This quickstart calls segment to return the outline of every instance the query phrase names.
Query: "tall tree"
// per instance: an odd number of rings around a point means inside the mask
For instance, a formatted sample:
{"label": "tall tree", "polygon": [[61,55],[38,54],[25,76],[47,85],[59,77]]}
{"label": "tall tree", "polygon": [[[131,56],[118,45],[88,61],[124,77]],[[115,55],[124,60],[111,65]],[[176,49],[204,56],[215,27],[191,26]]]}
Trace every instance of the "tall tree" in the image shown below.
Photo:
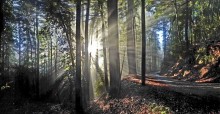
{"label": "tall tree", "polygon": [[86,75],[85,86],[87,88],[85,88],[87,93],[85,93],[85,100],[86,106],[88,102],[90,97],[89,94],[90,96],[89,87],[90,76],[89,67],[90,69],[89,63],[89,59],[88,44],[89,41],[88,38],[89,29],[88,31],[89,22],[90,6],[90,0],[87,0],[86,14],[85,29],[85,77]]}
{"label": "tall tree", "polygon": [[109,61],[110,79],[110,96],[114,98],[115,97],[117,97],[120,93],[120,85],[121,87],[120,81],[121,83],[120,68],[119,51],[119,40],[118,23],[118,0],[109,0],[107,1],[108,17],[108,31],[109,49],[109,57],[110,63]]}
{"label": "tall tree", "polygon": [[145,79],[146,65],[146,38],[145,34],[146,36],[145,28],[146,30],[145,25],[145,0],[141,0],[141,13],[142,27],[142,66],[141,64],[142,68],[140,69],[142,69],[141,73],[142,77],[142,85],[145,85]]}
{"label": "tall tree", "polygon": [[103,47],[103,51],[104,65],[104,70],[105,84],[105,88],[107,92],[109,89],[109,83],[108,76],[107,61],[107,57],[106,42],[105,27],[105,22],[104,17],[105,19],[104,14],[104,7],[103,9],[104,2],[101,0],[99,0],[99,4],[101,17],[102,23],[102,37]]}
{"label": "tall tree", "polygon": [[133,0],[127,0],[128,5],[127,20],[127,56],[128,60],[129,74],[134,74],[138,73],[136,71],[136,64],[135,49],[135,36],[134,25],[133,27],[134,23],[134,16],[133,12],[134,6]]}
{"label": "tall tree", "polygon": [[189,18],[188,20],[189,16],[189,0],[186,0],[186,4],[185,15],[185,35],[186,47],[187,54],[189,50],[189,39],[188,32],[189,22]]}
{"label": "tall tree", "polygon": [[[1,34],[3,30],[4,26],[4,20],[3,7],[3,1],[1,1],[0,4],[0,37],[1,39]],[[0,39],[0,41],[1,41],[1,40]],[[1,49],[1,48],[0,47],[0,49]]]}
{"label": "tall tree", "polygon": [[36,65],[37,63],[36,67],[37,65],[36,72],[36,90],[37,96],[39,99],[40,92],[39,88],[40,84],[39,86],[40,74],[40,48],[39,50],[40,46],[40,42],[38,30],[39,22],[39,18],[38,17],[39,13],[38,9],[39,11],[39,3],[40,2],[36,1],[36,35],[37,43],[36,41],[37,45],[36,49],[37,48],[36,54],[37,52],[37,59],[36,57],[37,61]]}
{"label": "tall tree", "polygon": [[166,24],[165,19],[162,23],[163,37],[163,48],[164,54],[164,58],[166,58],[167,46],[167,37],[166,32],[167,32],[166,28]]}
{"label": "tall tree", "polygon": [[[2,34],[4,26],[4,20],[3,7],[3,3],[1,0],[0,5],[0,60],[2,61],[0,66],[0,72],[3,72],[3,68],[4,70],[3,66],[2,62],[3,62],[2,59],[3,59],[2,48],[2,41],[3,37],[2,39]],[[2,73],[1,76],[2,78]]]}
{"label": "tall tree", "polygon": [[76,80],[75,85],[75,105],[76,103],[75,107],[76,112],[80,114],[83,113],[82,103],[82,99],[81,94],[82,96],[81,85],[81,41],[80,41],[81,39],[80,30],[81,8],[81,0],[77,0],[76,3],[76,56],[77,54],[76,59],[76,74],[75,78],[76,76],[75,82]]}
{"label": "tall tree", "polygon": [[21,38],[22,40],[21,35],[22,37],[21,32],[21,23],[19,18],[18,25],[18,30],[19,44],[19,50],[18,48],[19,54],[18,53],[19,57],[18,55],[19,59],[19,63],[18,61],[19,68],[21,65],[21,41],[22,43]]}

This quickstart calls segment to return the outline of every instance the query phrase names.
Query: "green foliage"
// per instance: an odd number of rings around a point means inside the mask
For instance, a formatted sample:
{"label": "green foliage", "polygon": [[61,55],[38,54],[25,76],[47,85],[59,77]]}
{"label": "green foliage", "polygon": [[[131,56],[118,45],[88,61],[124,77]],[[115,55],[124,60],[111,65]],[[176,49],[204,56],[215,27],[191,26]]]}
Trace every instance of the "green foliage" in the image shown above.
{"label": "green foliage", "polygon": [[102,93],[104,88],[104,84],[99,77],[96,81],[95,86],[95,96],[100,96]]}
{"label": "green foliage", "polygon": [[149,105],[150,110],[152,113],[163,114],[169,114],[170,113],[170,109],[171,108],[167,107],[160,105],[155,104],[157,103],[153,103]]}
{"label": "green foliage", "polygon": [[65,68],[65,71],[69,71],[70,70],[70,66],[65,66],[64,70]]}
{"label": "green foliage", "polygon": [[212,55],[204,55],[203,57],[202,55],[198,61],[199,64],[208,64],[210,61],[211,63],[211,61],[213,57]]}
{"label": "green foliage", "polygon": [[207,51],[205,47],[200,47],[196,52],[195,54],[195,58],[198,64],[207,64],[211,62],[214,57],[212,56],[214,55],[207,55],[206,52]]}
{"label": "green foliage", "polygon": [[97,72],[98,74],[95,84],[95,96],[99,96],[103,93],[104,89],[104,73],[99,67]]}

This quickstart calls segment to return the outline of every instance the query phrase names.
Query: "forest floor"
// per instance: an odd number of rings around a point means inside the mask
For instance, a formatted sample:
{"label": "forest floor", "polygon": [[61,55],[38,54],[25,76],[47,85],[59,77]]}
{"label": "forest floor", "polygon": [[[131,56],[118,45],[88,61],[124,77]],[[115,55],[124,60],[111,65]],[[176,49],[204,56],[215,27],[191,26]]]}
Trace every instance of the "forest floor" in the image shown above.
{"label": "forest floor", "polygon": [[140,79],[135,76],[129,76],[129,77],[123,80],[122,81],[122,88],[121,95],[119,98],[115,99],[110,99],[106,96],[101,98],[93,103],[93,104],[89,112],[93,114],[104,114],[102,113],[111,114],[162,114],[167,114],[171,113],[172,114],[174,113],[179,114],[194,113],[201,114],[205,113],[206,114],[210,113],[212,114],[214,113],[219,114],[220,112],[220,101],[214,97],[208,96],[200,96],[180,93],[173,90],[169,88],[163,83],[152,81],[146,81],[146,86],[141,86],[140,83]]}
{"label": "forest floor", "polygon": [[[175,114],[173,113],[180,114],[192,113],[203,114],[220,114],[220,101],[214,97],[208,96],[201,96],[190,94],[185,94],[176,91],[169,88],[167,84],[159,81],[153,81],[148,78],[148,81],[146,81],[146,86],[140,86],[140,78],[137,76],[129,76],[123,79],[121,83],[121,95],[117,99],[113,99],[109,98],[107,94],[102,95],[99,99],[93,101],[87,111],[88,114]],[[58,104],[60,103],[50,103],[46,101],[42,102],[39,102],[26,100],[25,102],[21,102],[15,106],[13,101],[4,102],[0,102],[0,109],[1,113],[6,114],[74,114],[74,105],[70,103]],[[1,100],[4,101],[4,98]]]}

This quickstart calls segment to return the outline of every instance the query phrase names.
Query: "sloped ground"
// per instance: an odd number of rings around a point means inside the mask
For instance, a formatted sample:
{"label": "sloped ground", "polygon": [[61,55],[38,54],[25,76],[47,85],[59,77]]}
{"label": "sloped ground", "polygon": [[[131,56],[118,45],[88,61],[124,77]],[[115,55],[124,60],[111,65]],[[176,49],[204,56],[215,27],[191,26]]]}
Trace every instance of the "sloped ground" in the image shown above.
{"label": "sloped ground", "polygon": [[156,82],[152,82],[152,84],[148,83],[147,84],[146,86],[139,86],[140,82],[136,80],[132,82],[131,83],[131,79],[135,79],[134,76],[130,76],[134,78],[127,78],[122,81],[122,90],[121,95],[119,98],[115,99],[111,99],[106,95],[105,95],[93,103],[88,111],[89,113],[94,114],[162,114],[171,114],[175,113],[179,114],[192,113],[199,113],[197,114],[206,113],[220,113],[220,102],[214,98],[210,97],[203,97],[192,95],[186,95],[169,90],[167,87],[162,84]]}
{"label": "sloped ground", "polygon": [[[219,83],[220,81],[220,41],[217,41],[212,43],[207,46],[202,45],[195,47],[191,49],[191,54],[185,56],[184,58],[180,59],[171,67],[167,69],[168,68],[162,68],[162,75],[163,75],[175,78],[176,79],[187,81],[198,82],[215,82]],[[164,65],[164,67],[167,67],[167,65]]]}

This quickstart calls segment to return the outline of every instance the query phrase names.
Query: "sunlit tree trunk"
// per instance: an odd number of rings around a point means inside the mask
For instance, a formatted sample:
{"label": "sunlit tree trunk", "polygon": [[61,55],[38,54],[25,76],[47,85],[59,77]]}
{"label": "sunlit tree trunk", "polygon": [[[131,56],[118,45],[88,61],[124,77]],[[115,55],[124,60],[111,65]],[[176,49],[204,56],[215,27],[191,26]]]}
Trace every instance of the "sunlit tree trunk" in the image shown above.
{"label": "sunlit tree trunk", "polygon": [[175,30],[176,35],[175,39],[176,38],[180,39],[178,40],[180,44],[181,43],[180,47],[181,46],[180,48],[183,49],[182,41],[182,37],[179,35],[181,35],[181,31],[179,25],[179,16],[178,12],[179,14],[178,10],[179,10],[177,3],[177,0],[174,0],[175,14],[175,18],[176,26],[174,28],[176,27],[176,32]]}
{"label": "sunlit tree trunk", "polygon": [[[29,67],[29,62],[30,58],[29,53],[31,54],[31,51],[30,50],[32,50],[32,46],[31,41],[30,30],[28,28],[27,33],[28,38],[27,36],[28,41],[27,50],[27,67]],[[26,26],[29,27],[31,26]],[[31,57],[31,59],[32,59],[32,58]],[[31,49],[30,49],[30,48],[31,48]]]}
{"label": "sunlit tree trunk", "polygon": [[90,81],[89,83],[90,79],[90,74],[89,70],[90,68],[89,59],[88,44],[89,43],[88,36],[89,31],[88,28],[89,22],[90,4],[90,0],[87,0],[86,14],[85,29],[85,78],[86,76],[85,81],[85,94],[84,92],[85,96],[85,102],[86,104],[84,105],[88,106],[90,96],[89,96],[90,94],[89,85]]}
{"label": "sunlit tree trunk", "polygon": [[[32,67],[31,72],[34,73],[34,67],[35,59],[33,57],[33,49],[35,48],[33,48],[35,45],[34,41],[34,37],[32,33],[31,35],[29,30],[30,38],[31,48],[30,46],[31,50],[30,56],[31,60],[31,69]],[[33,75],[33,81],[32,79],[33,83],[33,87],[35,83],[34,82],[34,76],[36,75]]]}
{"label": "sunlit tree trunk", "polygon": [[55,44],[55,51],[54,64],[55,73],[54,76],[55,78],[54,81],[57,77],[57,70],[58,72],[57,66],[57,62],[58,56],[57,58],[58,54],[58,36],[55,41],[56,41]]}
{"label": "sunlit tree trunk", "polygon": [[136,54],[135,47],[135,39],[134,28],[133,24],[134,26],[133,22],[134,24],[133,10],[134,8],[133,3],[134,5],[133,0],[127,0],[128,4],[127,22],[127,56],[128,60],[129,74],[134,74],[138,73],[136,71],[136,61],[135,52]]}
{"label": "sunlit tree trunk", "polygon": [[[67,41],[69,45],[70,49],[69,51],[72,65],[72,69],[75,69],[74,54],[74,52],[72,51],[74,51],[72,43],[72,33],[70,19],[65,22],[63,17],[61,15],[60,17],[61,23],[67,38]],[[72,99],[72,92],[73,86],[72,82],[70,78],[67,79],[69,79],[70,86],[69,97],[71,101]],[[55,74],[57,78],[57,55],[58,51],[56,46],[56,51],[55,66]],[[81,92],[81,73],[82,72],[80,71],[80,91]],[[81,44],[79,44],[75,45],[80,47],[77,47],[77,49],[79,48],[81,49]],[[78,79],[76,77],[78,76],[75,76],[75,72],[73,72],[73,77],[74,75],[75,77],[75,81],[76,80]],[[81,59],[81,50],[80,51],[80,55],[76,55],[78,56],[77,57],[79,56]],[[80,69],[81,70],[81,62],[80,63]],[[80,93],[79,93],[75,93],[80,95],[82,94]],[[77,26],[81,27],[80,26],[80,25],[77,24]],[[76,83],[74,84],[78,84],[77,80]],[[80,18],[79,20],[79,24],[80,24]],[[79,89],[79,88],[77,88],[78,86],[75,88],[77,89]],[[81,103],[81,99],[79,100],[80,102]],[[78,29],[76,29],[77,31],[78,33]],[[80,34],[79,32],[77,35]],[[56,43],[57,45],[57,40]],[[81,105],[82,107],[82,104],[80,104]],[[69,15],[71,15],[70,13]],[[78,102],[77,100],[76,102]],[[79,29],[80,31],[80,28]],[[78,39],[77,40],[78,42]]]}
{"label": "sunlit tree trunk", "polygon": [[[89,88],[90,96],[90,100],[93,100],[94,99],[93,86],[93,82],[91,80],[93,79],[90,79],[89,84],[90,90]],[[91,66],[91,53],[89,53],[89,58],[88,65]],[[89,67],[88,71],[90,74],[91,71]]]}
{"label": "sunlit tree trunk", "polygon": [[141,64],[142,68],[141,67],[142,71],[141,74],[142,76],[142,85],[145,85],[145,79],[146,65],[146,38],[145,34],[146,36],[145,31],[145,0],[141,0],[141,13],[142,27],[142,66]]}
{"label": "sunlit tree trunk", "polygon": [[[70,47],[70,53],[72,65],[72,69],[76,68],[75,67],[74,56],[72,41],[72,37],[71,24],[70,20],[69,20],[65,23],[67,23],[67,28],[65,29],[68,42],[68,43]],[[72,99],[73,93],[73,83],[72,79],[68,76],[68,78],[70,85],[70,89],[69,94],[70,92],[69,97],[70,101],[72,102],[73,97]],[[73,76],[75,76],[74,73]]]}
{"label": "sunlit tree trunk", "polygon": [[156,60],[157,62],[157,48],[158,44],[157,43],[157,39],[155,35],[154,40],[154,44],[152,50],[153,54],[152,52],[152,70],[154,73],[157,69]]}
{"label": "sunlit tree trunk", "polygon": [[81,7],[81,0],[77,0],[76,3],[76,74],[75,78],[76,76],[75,83],[75,102],[76,106],[74,107],[77,109],[75,109],[77,113],[83,113],[82,103],[82,99],[81,92],[82,94],[81,87],[81,48],[80,33],[80,23]]}
{"label": "sunlit tree trunk", "polygon": [[167,37],[166,32],[166,22],[164,20],[163,25],[163,29],[162,27],[163,33],[163,48],[164,54],[164,58],[166,58],[167,44],[167,39],[166,35]]}
{"label": "sunlit tree trunk", "polygon": [[18,30],[19,44],[18,54],[19,56],[18,55],[19,59],[18,62],[19,60],[18,64],[19,63],[18,65],[20,68],[21,64],[21,24],[19,23],[21,23],[19,19],[18,26]]}
{"label": "sunlit tree trunk", "polygon": [[120,93],[120,85],[121,87],[120,81],[121,83],[120,68],[119,51],[119,40],[118,23],[118,0],[109,0],[107,1],[108,17],[108,33],[109,51],[109,57],[110,63],[109,61],[110,79],[110,96],[114,98],[115,97],[117,97]]}
{"label": "sunlit tree trunk", "polygon": [[51,37],[53,36],[48,36],[49,38],[47,40],[48,45],[46,46],[48,46],[48,50],[47,63],[47,70],[46,74],[47,72],[46,78],[46,82],[48,85],[46,88],[46,90],[48,90],[48,86],[50,86],[49,76],[50,78],[52,75],[52,67],[53,69],[52,65],[51,61],[52,62],[51,58],[52,59],[50,55],[51,55],[51,50],[52,52],[51,48],[52,50],[51,41],[52,43],[52,38]]}
{"label": "sunlit tree trunk", "polygon": [[104,3],[100,3],[101,7],[100,5],[100,10],[102,22],[102,36],[103,46],[103,50],[104,64],[104,70],[105,84],[105,88],[107,92],[109,89],[109,83],[108,76],[107,61],[107,57],[106,42],[105,28],[105,24],[104,20],[105,22],[104,17],[104,8],[103,7]]}
{"label": "sunlit tree trunk", "polygon": [[48,79],[48,82],[50,86],[52,81],[49,79],[53,79],[50,77],[55,77],[57,76],[53,75],[53,69],[54,71],[53,67],[54,69],[53,62],[53,39],[51,35],[50,40],[50,71]]}

